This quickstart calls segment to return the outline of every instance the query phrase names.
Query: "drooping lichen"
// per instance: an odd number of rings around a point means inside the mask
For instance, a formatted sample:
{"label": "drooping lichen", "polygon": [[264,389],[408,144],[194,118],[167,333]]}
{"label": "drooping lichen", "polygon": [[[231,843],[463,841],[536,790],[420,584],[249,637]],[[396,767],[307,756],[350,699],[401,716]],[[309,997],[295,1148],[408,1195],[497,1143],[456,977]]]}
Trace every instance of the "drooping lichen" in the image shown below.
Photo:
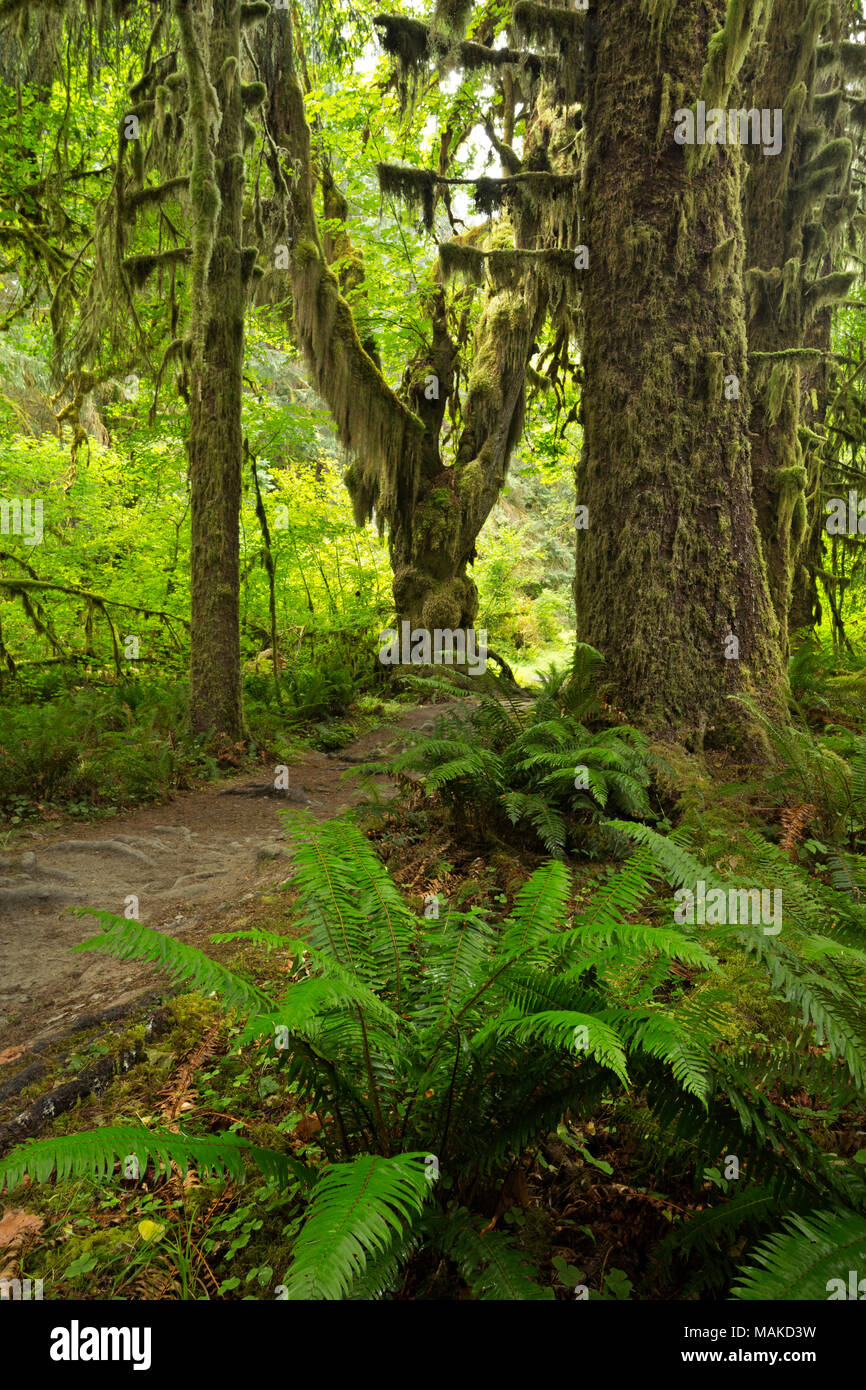
{"label": "drooping lichen", "polygon": [[576,61],[578,57],[577,48],[583,38],[584,21],[588,12],[562,7],[553,7],[537,3],[533,0],[517,0],[512,9],[514,35],[522,42],[530,43],[539,48],[549,47],[558,53],[563,51],[562,46],[572,47],[571,60]]}
{"label": "drooping lichen", "polygon": [[439,177],[434,170],[417,168],[381,162],[376,166],[380,189],[384,195],[398,198],[409,206],[420,209],[424,225],[428,230],[432,230],[435,192]]}

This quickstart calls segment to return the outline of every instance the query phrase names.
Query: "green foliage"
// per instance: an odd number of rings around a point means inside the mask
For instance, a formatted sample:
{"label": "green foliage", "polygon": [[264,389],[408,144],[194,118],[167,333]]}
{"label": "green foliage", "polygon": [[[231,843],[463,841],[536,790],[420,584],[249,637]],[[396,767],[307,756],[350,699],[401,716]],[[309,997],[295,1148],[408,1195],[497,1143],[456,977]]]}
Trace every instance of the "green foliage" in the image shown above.
{"label": "green foliage", "polygon": [[[305,813],[283,812],[293,849],[293,917],[308,939],[291,943],[295,974],[282,996],[273,997],[193,948],[135,923],[98,912],[104,931],[90,944],[126,958],[157,961],[177,979],[198,984],[247,1017],[236,1046],[258,1043],[276,1073],[324,1120],[323,1142],[330,1161],[310,1194],[287,1279],[289,1298],[386,1297],[407,1260],[427,1246],[447,1258],[477,1298],[549,1298],[511,1241],[499,1232],[478,1233],[471,1197],[479,1182],[500,1177],[568,1113],[590,1115],[604,1098],[620,1093],[642,1094],[670,1140],[670,1153],[686,1143],[696,1176],[719,1154],[735,1146],[761,1198],[688,1224],[671,1252],[683,1259],[706,1248],[714,1233],[750,1219],[766,1230],[783,1199],[801,1209],[824,1198],[855,1210],[862,1184],[834,1168],[789,1110],[768,1095],[768,1076],[778,1090],[817,1089],[839,1107],[866,1092],[866,1023],[861,1002],[863,953],[847,941],[860,925],[856,910],[843,896],[838,935],[824,917],[825,902],[808,903],[796,869],[788,864],[793,938],[784,942],[742,929],[737,937],[828,1047],[819,1055],[729,1045],[725,1013],[710,989],[677,995],[674,968],[681,964],[710,978],[715,962],[711,945],[737,931],[715,927],[699,942],[687,926],[653,921],[661,878],[675,886],[719,876],[699,863],[681,841],[632,822],[613,823],[614,830],[643,844],[587,901],[573,908],[571,874],[554,858],[527,878],[503,922],[447,904],[442,919],[421,918],[410,908],[357,827],[345,819],[318,825]],[[281,1183],[307,1180],[298,1165],[264,1157],[228,1135],[195,1143],[187,1137],[124,1129],[24,1145],[0,1163],[0,1178],[108,1171],[116,1158],[131,1152],[166,1161],[182,1152],[209,1171],[237,1175],[242,1152]],[[264,932],[261,944],[280,949],[279,937]]]}
{"label": "green foliage", "polygon": [[[513,912],[496,930],[476,908],[464,913],[448,906],[441,921],[421,920],[410,910],[360,832],[348,821],[317,826],[306,814],[285,813],[294,848],[293,876],[297,922],[309,932],[302,964],[283,999],[271,999],[198,951],[135,923],[98,913],[104,931],[92,944],[126,958],[156,960],[175,977],[218,991],[226,1004],[248,1014],[238,1045],[261,1037],[308,1105],[328,1117],[328,1145],[342,1156],[322,1178],[297,1245],[290,1286],[299,1297],[316,1281],[317,1297],[344,1296],[375,1255],[379,1280],[393,1252],[418,1233],[424,1199],[434,1199],[443,1219],[465,1199],[478,1175],[503,1171],[533,1139],[556,1125],[565,1108],[586,1109],[611,1087],[626,1084],[632,1067],[658,1068],[677,1092],[706,1092],[704,1073],[715,1036],[709,1017],[680,1018],[675,1010],[645,1005],[630,1011],[620,972],[662,965],[664,975],[680,954],[697,963],[708,959],[678,932],[660,933],[656,941],[620,920],[603,950],[595,941],[602,913],[569,915],[570,877],[555,861],[536,871],[519,892]],[[516,1296],[529,1277],[499,1238],[454,1243],[453,1228],[446,1243],[480,1297],[506,1287]],[[649,881],[626,866],[616,877],[608,900],[634,903]],[[19,1176],[31,1150],[25,1149],[5,1160]],[[429,1155],[438,1166],[429,1182],[423,1166]],[[37,1152],[42,1174],[51,1142]]]}
{"label": "green foliage", "polygon": [[562,855],[569,840],[578,839],[581,825],[600,819],[603,811],[613,810],[642,819],[655,818],[646,793],[650,782],[647,739],[628,724],[591,732],[560,705],[560,698],[584,706],[591,701],[587,686],[573,680],[566,691],[564,673],[549,676],[536,703],[529,709],[482,694],[479,707],[468,716],[441,721],[433,736],[415,736],[406,752],[388,761],[391,771],[420,775],[427,792],[435,793],[452,813],[471,823],[476,832],[508,835],[508,825],[523,830],[529,826],[548,853]]}
{"label": "green foliage", "polygon": [[863,1298],[859,1290],[850,1293],[850,1271],[856,1271],[855,1282],[859,1282],[866,1264],[866,1216],[853,1210],[816,1211],[806,1216],[794,1214],[786,1220],[782,1231],[767,1238],[753,1253],[733,1291],[735,1297],[744,1300],[774,1301],[825,1300],[832,1296],[839,1298]]}
{"label": "green foliage", "polygon": [[368,1273],[369,1256],[386,1257],[403,1241],[406,1229],[415,1223],[430,1195],[431,1185],[426,1173],[423,1154],[402,1153],[390,1159],[377,1155],[363,1155],[349,1163],[331,1165],[312,1191],[307,1219],[296,1244],[287,1286],[289,1299],[343,1299],[354,1283]]}
{"label": "green foliage", "polygon": [[205,747],[206,740],[186,731],[187,688],[131,679],[73,692],[62,691],[63,679],[54,668],[37,681],[44,697],[24,704],[11,700],[0,708],[0,809],[15,823],[41,810],[61,808],[88,812],[157,797],[167,789],[189,787],[195,778],[215,775],[216,763]]}
{"label": "green foliage", "polygon": [[432,1234],[436,1249],[452,1258],[475,1297],[483,1301],[545,1301],[555,1297],[552,1288],[541,1287],[525,1256],[516,1250],[504,1234],[495,1230],[485,1230],[482,1234],[476,1229],[470,1212],[459,1207],[455,1212],[434,1226]]}
{"label": "green foliage", "polygon": [[170,1174],[175,1163],[184,1175],[192,1163],[203,1175],[245,1182],[244,1155],[248,1156],[267,1178],[284,1186],[295,1177],[309,1183],[309,1175],[304,1165],[289,1157],[255,1145],[231,1133],[200,1137],[160,1130],[148,1130],[138,1126],[106,1126],[90,1132],[35,1141],[22,1150],[15,1150],[0,1161],[0,1180],[12,1187],[21,1182],[25,1172],[38,1182],[46,1182],[53,1174],[59,1180],[89,1176],[102,1180],[112,1174],[116,1164],[134,1158],[142,1175],[151,1163],[155,1174]]}
{"label": "green foliage", "polygon": [[752,831],[742,831],[742,842],[749,848],[749,876],[741,872],[726,878],[700,862],[684,847],[682,835],[663,837],[649,827],[614,821],[611,827],[646,846],[671,883],[694,892],[701,879],[709,889],[749,888],[756,882],[781,893],[782,919],[768,932],[758,923],[724,922],[711,928],[718,941],[734,942],[764,970],[774,990],[801,1013],[803,1023],[813,1027],[818,1043],[827,1045],[831,1055],[843,1061],[857,1087],[866,1090],[866,1014],[862,994],[866,951],[866,909],[835,889],[819,884],[791,862],[784,853]]}
{"label": "green foliage", "polygon": [[121,960],[138,959],[157,964],[175,979],[187,981],[207,992],[216,991],[227,1008],[249,1009],[266,1003],[268,996],[200,951],[133,920],[95,909],[79,909],[79,915],[93,916],[102,924],[103,932],[71,948],[76,951],[103,950]]}

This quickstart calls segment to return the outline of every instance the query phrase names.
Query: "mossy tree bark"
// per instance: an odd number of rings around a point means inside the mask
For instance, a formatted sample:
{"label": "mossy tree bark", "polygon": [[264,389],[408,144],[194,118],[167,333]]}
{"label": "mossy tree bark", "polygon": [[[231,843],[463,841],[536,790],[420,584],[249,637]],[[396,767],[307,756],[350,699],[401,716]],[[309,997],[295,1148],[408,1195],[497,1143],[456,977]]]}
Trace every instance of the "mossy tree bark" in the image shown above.
{"label": "mossy tree bark", "polygon": [[188,82],[193,149],[190,189],[193,228],[189,384],[190,405],[189,466],[191,509],[191,713],[195,731],[213,730],[235,741],[244,737],[241,682],[239,607],[239,524],[241,497],[242,443],[241,418],[246,280],[251,269],[242,247],[244,167],[244,114],[240,75],[240,0],[174,0]]}
{"label": "mossy tree bark", "polygon": [[[426,352],[408,366],[400,393],[390,390],[375,359],[359,340],[351,312],[329,263],[328,248],[320,236],[314,211],[310,135],[294,58],[290,18],[283,11],[271,13],[254,39],[257,66],[268,91],[268,125],[274,141],[266,152],[273,184],[284,204],[286,236],[292,247],[291,282],[295,334],[310,366],[313,382],[329,406],[340,441],[356,456],[346,478],[359,524],[374,514],[380,527],[388,531],[395,605],[399,617],[426,629],[471,629],[478,609],[478,592],[467,571],[475,556],[476,539],[503,486],[511,451],[522,431],[526,372],[535,337],[547,309],[547,282],[537,277],[527,291],[517,278],[491,286],[475,335],[462,426],[453,464],[442,459],[440,434],[452,386],[455,346],[449,334],[443,295],[434,292],[430,303],[431,339]],[[514,226],[518,247],[538,245],[538,228],[525,227],[522,213]]]}
{"label": "mossy tree bark", "polygon": [[[526,368],[540,317],[521,292],[504,288],[488,296],[477,331],[465,407],[465,420],[453,466],[442,461],[438,437],[452,386],[454,346],[447,331],[444,296],[439,295],[432,311],[433,351],[412,366],[407,389],[410,405],[425,426],[417,497],[411,513],[396,516],[389,533],[395,603],[399,615],[418,627],[428,629],[472,629],[478,610],[478,590],[467,570],[475,558],[477,538],[505,483],[509,457],[523,426]],[[428,399],[427,393],[434,379],[438,395]]]}
{"label": "mossy tree bark", "polygon": [[[128,88],[129,106],[118,127],[118,151],[112,188],[96,209],[94,267],[70,349],[78,378],[77,395],[65,412],[76,423],[84,388],[81,367],[110,355],[127,362],[132,347],[148,361],[152,346],[136,311],[135,296],[154,274],[170,273],[172,333],[178,332],[179,309],[173,292],[176,267],[189,267],[189,309],[184,329],[168,344],[156,373],[158,388],[168,364],[179,363],[178,387],[189,408],[188,450],[191,523],[191,721],[195,732],[211,731],[234,742],[244,737],[241,690],[239,537],[242,457],[241,413],[245,307],[257,265],[255,247],[243,245],[244,158],[255,128],[247,114],[261,104],[265,89],[241,82],[241,34],[258,16],[255,6],[236,0],[162,0],[153,7],[141,77]],[[158,253],[127,255],[137,221],[175,202],[181,211],[164,223],[170,230],[167,247]]]}
{"label": "mossy tree bark", "polygon": [[821,9],[810,0],[787,0],[786,5],[775,4],[768,31],[764,63],[751,97],[758,109],[783,110],[783,149],[780,157],[766,158],[759,147],[749,151],[749,177],[746,185],[745,220],[748,279],[752,287],[748,342],[753,353],[767,354],[756,368],[751,407],[753,493],[782,651],[787,654],[795,559],[806,533],[806,466],[798,432],[803,413],[803,364],[794,354],[806,344],[802,298],[803,223],[808,205],[802,198],[799,218],[792,215],[791,189],[802,160],[799,129],[807,97],[805,79],[809,76],[817,35],[815,24],[803,26],[808,16]]}
{"label": "mossy tree bark", "polygon": [[[743,289],[742,154],[740,148],[686,148],[674,142],[674,110],[690,106],[703,94],[709,41],[726,14],[723,0],[667,6],[639,0],[602,0],[598,7],[588,63],[586,116],[585,223],[592,268],[584,287],[584,450],[577,469],[577,503],[589,508],[589,529],[578,530],[575,587],[579,636],[604,652],[611,694],[629,717],[660,733],[691,744],[744,733],[747,714],[728,698],[748,691],[770,712],[784,711],[784,677],[752,501],[747,431],[745,310]],[[739,400],[733,396],[732,376],[739,381]]]}
{"label": "mossy tree bark", "polygon": [[[859,201],[851,188],[853,145],[845,132],[851,129],[847,104],[856,97],[836,63],[842,36],[839,15],[826,0],[776,0],[749,99],[758,110],[783,111],[783,147],[778,157],[765,157],[760,148],[749,148],[745,206],[749,344],[755,366],[751,407],[753,493],[783,654],[788,652],[788,631],[812,624],[818,611],[816,574],[821,567],[824,516],[822,492],[824,416],[828,399],[832,303],[845,295],[854,276],[834,272]],[[817,63],[824,31],[830,39]]]}

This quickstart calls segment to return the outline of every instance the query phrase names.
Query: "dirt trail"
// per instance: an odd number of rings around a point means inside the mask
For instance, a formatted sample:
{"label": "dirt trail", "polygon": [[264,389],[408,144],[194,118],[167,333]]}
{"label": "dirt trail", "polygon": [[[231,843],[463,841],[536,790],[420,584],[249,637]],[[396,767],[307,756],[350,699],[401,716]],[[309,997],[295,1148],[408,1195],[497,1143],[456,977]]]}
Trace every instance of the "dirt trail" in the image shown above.
{"label": "dirt trail", "polygon": [[257,778],[249,773],[98,824],[32,833],[15,851],[0,855],[0,1049],[63,1031],[78,1015],[123,1004],[152,988],[158,978],[153,969],[116,961],[99,952],[70,954],[70,947],[97,931],[95,919],[72,916],[69,907],[88,906],[134,915],[139,921],[200,945],[218,928],[218,914],[286,880],[288,855],[278,813],[283,807],[305,805],[318,820],[337,814],[362,795],[355,782],[341,780],[347,769],[387,748],[400,748],[405,730],[430,731],[440,715],[460,707],[460,702],[411,709],[335,754],[311,752],[289,768],[289,796],[224,794],[260,782],[263,794],[273,786],[266,769]]}

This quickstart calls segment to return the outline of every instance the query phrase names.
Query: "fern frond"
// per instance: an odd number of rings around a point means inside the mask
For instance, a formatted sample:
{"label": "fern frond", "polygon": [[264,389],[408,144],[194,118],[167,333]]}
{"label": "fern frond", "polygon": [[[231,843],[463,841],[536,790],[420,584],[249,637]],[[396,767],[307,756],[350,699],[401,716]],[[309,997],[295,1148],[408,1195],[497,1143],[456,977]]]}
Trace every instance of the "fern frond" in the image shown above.
{"label": "fern frond", "polygon": [[92,916],[100,922],[103,929],[101,933],[71,948],[75,951],[102,950],[121,960],[132,959],[151,962],[167,973],[173,980],[187,982],[203,992],[216,992],[227,1006],[244,1012],[268,1010],[274,1002],[265,992],[217,962],[200,950],[131,919],[120,917],[103,910],[83,908],[77,910],[78,916]]}
{"label": "fern frond", "polygon": [[513,911],[502,925],[497,955],[508,955],[534,947],[556,930],[566,913],[571,887],[571,877],[567,868],[559,861],[552,861],[535,870],[516,893]]}
{"label": "fern frond", "polygon": [[228,1178],[241,1183],[245,1180],[243,1156],[248,1155],[264,1175],[283,1187],[295,1178],[310,1187],[310,1174],[305,1165],[286,1155],[252,1144],[235,1134],[227,1133],[202,1138],[165,1130],[151,1130],[136,1126],[106,1126],[95,1130],[37,1140],[14,1149],[0,1160],[0,1189],[6,1182],[10,1188],[17,1186],[26,1175],[42,1183],[56,1173],[57,1181],[88,1176],[98,1180],[110,1177],[116,1164],[131,1156],[137,1158],[141,1173],[151,1161],[156,1172],[170,1174],[173,1162],[184,1175],[193,1163],[205,1177]]}
{"label": "fern frond", "polygon": [[858,1212],[847,1210],[813,1212],[807,1217],[795,1213],[784,1222],[784,1230],[769,1237],[753,1252],[732,1291],[734,1297],[741,1300],[824,1300],[849,1297],[849,1273],[854,1270],[859,1281],[866,1269],[866,1217]]}
{"label": "fern frond", "polygon": [[557,810],[542,797],[536,794],[513,791],[504,794],[502,799],[511,822],[515,825],[523,821],[529,821],[534,827],[539,839],[549,853],[560,855],[564,848],[566,836],[566,828],[564,820]]}
{"label": "fern frond", "polygon": [[508,1037],[517,1042],[538,1041],[555,1048],[571,1051],[577,1063],[585,1056],[591,1056],[614,1073],[625,1086],[629,1085],[624,1047],[620,1036],[609,1024],[597,1016],[570,1010],[548,1010],[522,1017],[514,1009],[503,1009],[496,1018],[483,1025],[472,1040],[473,1048],[483,1044],[491,1037],[501,1038]]}
{"label": "fern frond", "polygon": [[483,1301],[548,1301],[555,1297],[552,1288],[543,1288],[538,1282],[526,1259],[500,1231],[488,1230],[482,1234],[474,1229],[469,1211],[459,1210],[434,1236],[436,1246],[454,1260],[475,1297]]}
{"label": "fern frond", "polygon": [[355,1282],[364,1275],[371,1257],[379,1257],[390,1251],[410,1233],[432,1192],[423,1153],[403,1153],[390,1158],[369,1154],[329,1167],[313,1188],[306,1221],[294,1245],[293,1260],[286,1279],[289,1300],[338,1300],[346,1297]]}

